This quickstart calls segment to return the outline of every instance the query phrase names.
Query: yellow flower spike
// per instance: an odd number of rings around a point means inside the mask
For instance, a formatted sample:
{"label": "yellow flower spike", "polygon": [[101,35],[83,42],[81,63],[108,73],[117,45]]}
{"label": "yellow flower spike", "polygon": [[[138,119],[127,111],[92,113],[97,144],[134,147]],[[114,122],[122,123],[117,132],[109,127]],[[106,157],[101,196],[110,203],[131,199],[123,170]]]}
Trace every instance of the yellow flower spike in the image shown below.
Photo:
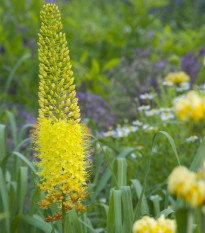
{"label": "yellow flower spike", "polygon": [[[86,196],[87,181],[88,177],[87,169],[90,165],[86,157],[89,152],[89,143],[90,137],[86,126],[80,122],[80,111],[77,98],[75,98],[76,94],[73,75],[71,68],[70,59],[65,34],[61,32],[62,26],[60,14],[58,8],[55,4],[45,4],[41,12],[40,17],[42,22],[39,36],[38,49],[40,65],[39,66],[39,114],[38,121],[34,128],[33,136],[35,152],[35,156],[40,160],[37,164],[39,171],[40,180],[38,184],[41,192],[46,192],[46,195],[40,204],[42,208],[48,209],[50,205],[55,204],[62,209],[62,220],[66,212],[74,208],[79,211],[86,210],[82,203]],[[46,221],[53,221],[61,219],[54,216],[54,219],[50,216]],[[76,203],[71,205],[72,202]]]}

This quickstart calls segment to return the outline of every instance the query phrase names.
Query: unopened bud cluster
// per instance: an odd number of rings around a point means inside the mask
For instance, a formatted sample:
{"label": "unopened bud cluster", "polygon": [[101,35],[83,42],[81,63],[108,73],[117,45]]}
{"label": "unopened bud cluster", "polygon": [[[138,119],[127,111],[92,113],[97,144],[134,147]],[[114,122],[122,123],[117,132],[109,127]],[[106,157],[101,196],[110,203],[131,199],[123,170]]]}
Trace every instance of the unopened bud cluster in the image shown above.
{"label": "unopened bud cluster", "polygon": [[41,12],[41,19],[42,23],[39,35],[38,50],[40,64],[39,67],[40,72],[39,76],[40,80],[39,89],[39,118],[50,117],[55,120],[68,117],[72,119],[76,122],[80,122],[80,110],[78,106],[78,99],[74,97],[76,97],[75,85],[72,83],[74,82],[73,73],[71,70],[71,66],[69,54],[65,33],[60,32],[62,28],[61,17],[58,8],[55,4],[46,4]]}

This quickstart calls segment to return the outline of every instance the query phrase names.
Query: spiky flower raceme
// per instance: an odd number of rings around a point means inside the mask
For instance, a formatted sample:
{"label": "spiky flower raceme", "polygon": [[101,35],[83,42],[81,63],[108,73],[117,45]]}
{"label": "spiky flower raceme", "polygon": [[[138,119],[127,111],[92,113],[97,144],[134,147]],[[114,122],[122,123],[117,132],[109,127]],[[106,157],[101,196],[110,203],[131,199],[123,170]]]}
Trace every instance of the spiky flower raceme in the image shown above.
{"label": "spiky flower raceme", "polygon": [[[36,164],[39,169],[38,175],[42,178],[38,184],[41,191],[46,193],[45,197],[40,204],[42,208],[47,209],[52,203],[58,207],[68,211],[74,208],[79,211],[83,211],[85,208],[82,203],[86,196],[86,182],[88,177],[87,170],[89,164],[86,158],[89,151],[88,141],[89,139],[89,134],[86,126],[81,123],[78,102],[76,96],[73,74],[71,70],[70,58],[65,35],[61,32],[62,26],[60,14],[58,8],[55,4],[45,4],[41,13],[41,20],[42,22],[39,37],[39,55],[40,67],[39,102],[40,107],[38,121],[35,127],[34,136],[34,142],[36,157],[41,160]],[[55,213],[54,219],[50,216],[45,221],[53,221],[61,219],[61,213]]]}

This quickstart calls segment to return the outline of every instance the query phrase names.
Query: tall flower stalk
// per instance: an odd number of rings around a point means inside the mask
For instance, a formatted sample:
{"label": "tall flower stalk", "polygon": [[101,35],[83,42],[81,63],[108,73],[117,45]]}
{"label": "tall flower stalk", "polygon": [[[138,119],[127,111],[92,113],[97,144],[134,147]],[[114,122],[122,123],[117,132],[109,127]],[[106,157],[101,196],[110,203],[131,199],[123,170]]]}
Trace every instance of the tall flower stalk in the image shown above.
{"label": "tall flower stalk", "polygon": [[39,66],[40,72],[39,76],[40,80],[39,87],[39,115],[37,124],[35,125],[34,136],[34,144],[35,154],[39,161],[36,166],[39,168],[38,176],[41,178],[38,184],[41,192],[45,193],[44,199],[39,203],[41,209],[48,209],[51,205],[61,210],[54,215],[44,219],[48,222],[56,221],[61,219],[63,232],[65,231],[64,223],[66,213],[71,210],[84,211],[85,207],[82,202],[86,197],[87,180],[88,176],[87,169],[90,166],[86,158],[89,151],[89,134],[86,126],[81,123],[80,114],[80,110],[78,106],[78,100],[76,96],[73,73],[71,70],[71,64],[65,34],[61,32],[62,28],[61,17],[58,8],[55,4],[45,4],[40,14],[41,22],[41,27],[39,35],[38,50],[40,64]]}

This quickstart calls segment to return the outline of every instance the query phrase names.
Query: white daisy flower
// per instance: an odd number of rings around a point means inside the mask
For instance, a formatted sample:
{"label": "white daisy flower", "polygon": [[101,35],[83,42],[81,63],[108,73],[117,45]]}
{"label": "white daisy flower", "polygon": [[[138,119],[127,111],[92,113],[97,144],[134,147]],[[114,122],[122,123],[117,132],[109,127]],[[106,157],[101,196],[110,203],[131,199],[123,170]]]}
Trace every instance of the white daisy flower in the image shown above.
{"label": "white daisy flower", "polygon": [[122,130],[118,130],[117,133],[116,137],[120,138],[128,136],[129,132],[129,131]]}
{"label": "white daisy flower", "polygon": [[203,89],[202,89],[198,91],[202,94],[204,94],[205,92],[205,90]]}
{"label": "white daisy flower", "polygon": [[143,122],[141,122],[138,120],[132,122],[133,125],[142,126],[143,124]]}
{"label": "white daisy flower", "polygon": [[144,124],[142,128],[144,130],[148,129],[149,127],[149,125],[145,124]]}
{"label": "white daisy flower", "polygon": [[160,116],[162,121],[165,121],[169,119],[173,119],[174,117],[174,115],[170,113],[166,112],[162,113]]}
{"label": "white daisy flower", "polygon": [[158,110],[158,111],[162,113],[165,112],[171,112],[175,109],[171,108],[165,108],[163,107]]}
{"label": "white daisy flower", "polygon": [[191,136],[185,140],[188,142],[193,142],[197,140],[198,138],[198,136],[194,135]]}
{"label": "white daisy flower", "polygon": [[178,96],[172,100],[172,103],[175,105],[177,101],[186,97],[185,95],[182,95]]}
{"label": "white daisy flower", "polygon": [[134,126],[130,126],[126,129],[130,131],[128,132],[136,132],[138,129],[138,127]]}
{"label": "white daisy flower", "polygon": [[148,111],[145,111],[145,115],[148,116],[152,116],[159,113],[159,110],[155,109],[152,109]]}
{"label": "white daisy flower", "polygon": [[143,105],[137,108],[138,110],[139,111],[143,111],[151,109],[150,108],[150,106],[148,105]]}
{"label": "white daisy flower", "polygon": [[155,129],[154,128],[153,126],[149,126],[147,129],[147,131],[151,131]]}
{"label": "white daisy flower", "polygon": [[180,84],[179,87],[178,87],[175,89],[179,92],[182,92],[190,89],[190,83],[186,82],[184,82]]}
{"label": "white daisy flower", "polygon": [[155,97],[151,94],[147,93],[140,95],[140,99],[141,99],[145,100],[150,99],[150,100],[154,98]]}
{"label": "white daisy flower", "polygon": [[164,81],[162,82],[163,86],[173,86],[174,84],[170,81]]}
{"label": "white daisy flower", "polygon": [[154,130],[154,127],[147,125],[149,124],[144,124],[142,128],[144,130],[149,131]]}
{"label": "white daisy flower", "polygon": [[106,137],[110,137],[111,135],[113,138],[116,134],[117,133],[113,130],[109,130],[111,131],[105,132],[104,131],[103,136]]}
{"label": "white daisy flower", "polygon": [[100,197],[99,202],[104,204],[107,203],[107,199],[105,198],[101,198]]}
{"label": "white daisy flower", "polygon": [[127,135],[130,131],[128,127],[119,127],[116,129],[117,133],[124,132],[125,132]]}
{"label": "white daisy flower", "polygon": [[202,84],[196,87],[198,88],[200,93],[204,94],[205,92],[205,83],[203,84]]}
{"label": "white daisy flower", "polygon": [[197,86],[199,90],[205,90],[205,83],[202,84]]}

